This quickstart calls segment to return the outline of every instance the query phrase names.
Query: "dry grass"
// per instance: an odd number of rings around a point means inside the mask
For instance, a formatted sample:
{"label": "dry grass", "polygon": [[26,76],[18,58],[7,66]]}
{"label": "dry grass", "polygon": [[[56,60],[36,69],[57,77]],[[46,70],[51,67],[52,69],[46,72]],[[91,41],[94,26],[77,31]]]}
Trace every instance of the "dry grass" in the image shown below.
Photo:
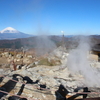
{"label": "dry grass", "polygon": [[49,62],[47,58],[44,58],[39,61],[39,65],[43,65],[52,66],[58,65],[57,62],[61,63],[59,62],[61,61],[52,60]]}

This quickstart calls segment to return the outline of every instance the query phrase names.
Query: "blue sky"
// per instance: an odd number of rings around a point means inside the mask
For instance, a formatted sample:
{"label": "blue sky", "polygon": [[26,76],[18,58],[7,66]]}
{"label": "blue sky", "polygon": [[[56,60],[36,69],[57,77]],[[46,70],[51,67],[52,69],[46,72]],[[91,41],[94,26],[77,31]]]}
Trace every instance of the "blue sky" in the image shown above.
{"label": "blue sky", "polygon": [[44,32],[47,34],[62,35],[61,31],[64,31],[65,36],[66,35],[85,34],[85,35],[90,34],[100,34],[100,0],[0,0],[0,30],[2,30],[7,27],[12,27],[22,32],[35,35],[39,32]]}

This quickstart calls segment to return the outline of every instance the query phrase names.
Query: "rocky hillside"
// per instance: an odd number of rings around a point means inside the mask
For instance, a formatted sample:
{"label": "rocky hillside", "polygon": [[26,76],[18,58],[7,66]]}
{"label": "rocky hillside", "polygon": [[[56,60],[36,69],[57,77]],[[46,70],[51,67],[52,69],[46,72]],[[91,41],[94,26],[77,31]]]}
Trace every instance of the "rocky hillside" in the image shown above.
{"label": "rocky hillside", "polygon": [[[35,54],[35,50],[34,52],[30,51],[25,52],[17,51],[16,52],[10,51],[9,52],[5,51],[1,51],[0,56],[0,100],[65,100],[65,98],[69,100],[72,100],[80,98],[88,98],[92,97],[92,98],[96,97],[100,97],[100,93],[99,95],[98,92],[100,92],[100,87],[94,86],[96,87],[90,87],[86,85],[84,81],[85,77],[81,74],[77,73],[72,73],[67,66],[67,59],[69,55],[68,50],[67,52],[66,48],[59,47],[50,53],[42,56],[36,56]],[[100,63],[98,62],[90,62],[91,67],[98,69],[99,72],[99,67]],[[95,93],[93,94],[92,92],[96,92],[98,93],[96,95]],[[98,100],[100,99],[100,98],[98,98]]]}

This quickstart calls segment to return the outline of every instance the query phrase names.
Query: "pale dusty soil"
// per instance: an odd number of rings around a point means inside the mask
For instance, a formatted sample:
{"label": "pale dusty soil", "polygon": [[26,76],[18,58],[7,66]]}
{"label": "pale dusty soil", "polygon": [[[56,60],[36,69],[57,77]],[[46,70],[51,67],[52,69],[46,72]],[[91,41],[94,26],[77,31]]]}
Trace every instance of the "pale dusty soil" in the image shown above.
{"label": "pale dusty soil", "polygon": [[0,64],[9,64],[9,61],[8,63],[7,58],[3,57],[0,57]]}

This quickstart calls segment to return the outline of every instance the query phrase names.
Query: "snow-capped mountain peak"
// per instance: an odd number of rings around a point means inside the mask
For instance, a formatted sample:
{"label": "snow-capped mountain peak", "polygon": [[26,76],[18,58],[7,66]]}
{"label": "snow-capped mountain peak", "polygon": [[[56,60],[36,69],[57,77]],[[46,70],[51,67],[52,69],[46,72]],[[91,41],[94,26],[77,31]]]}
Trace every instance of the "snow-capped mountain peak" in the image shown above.
{"label": "snow-capped mountain peak", "polygon": [[6,28],[1,31],[0,32],[1,33],[18,33],[20,32],[15,29],[11,27],[8,27]]}
{"label": "snow-capped mountain peak", "polygon": [[0,40],[3,39],[1,40],[6,39],[12,39],[23,38],[27,38],[32,36],[33,35],[26,34],[15,29],[11,27],[8,27],[6,28],[1,31],[0,32]]}

